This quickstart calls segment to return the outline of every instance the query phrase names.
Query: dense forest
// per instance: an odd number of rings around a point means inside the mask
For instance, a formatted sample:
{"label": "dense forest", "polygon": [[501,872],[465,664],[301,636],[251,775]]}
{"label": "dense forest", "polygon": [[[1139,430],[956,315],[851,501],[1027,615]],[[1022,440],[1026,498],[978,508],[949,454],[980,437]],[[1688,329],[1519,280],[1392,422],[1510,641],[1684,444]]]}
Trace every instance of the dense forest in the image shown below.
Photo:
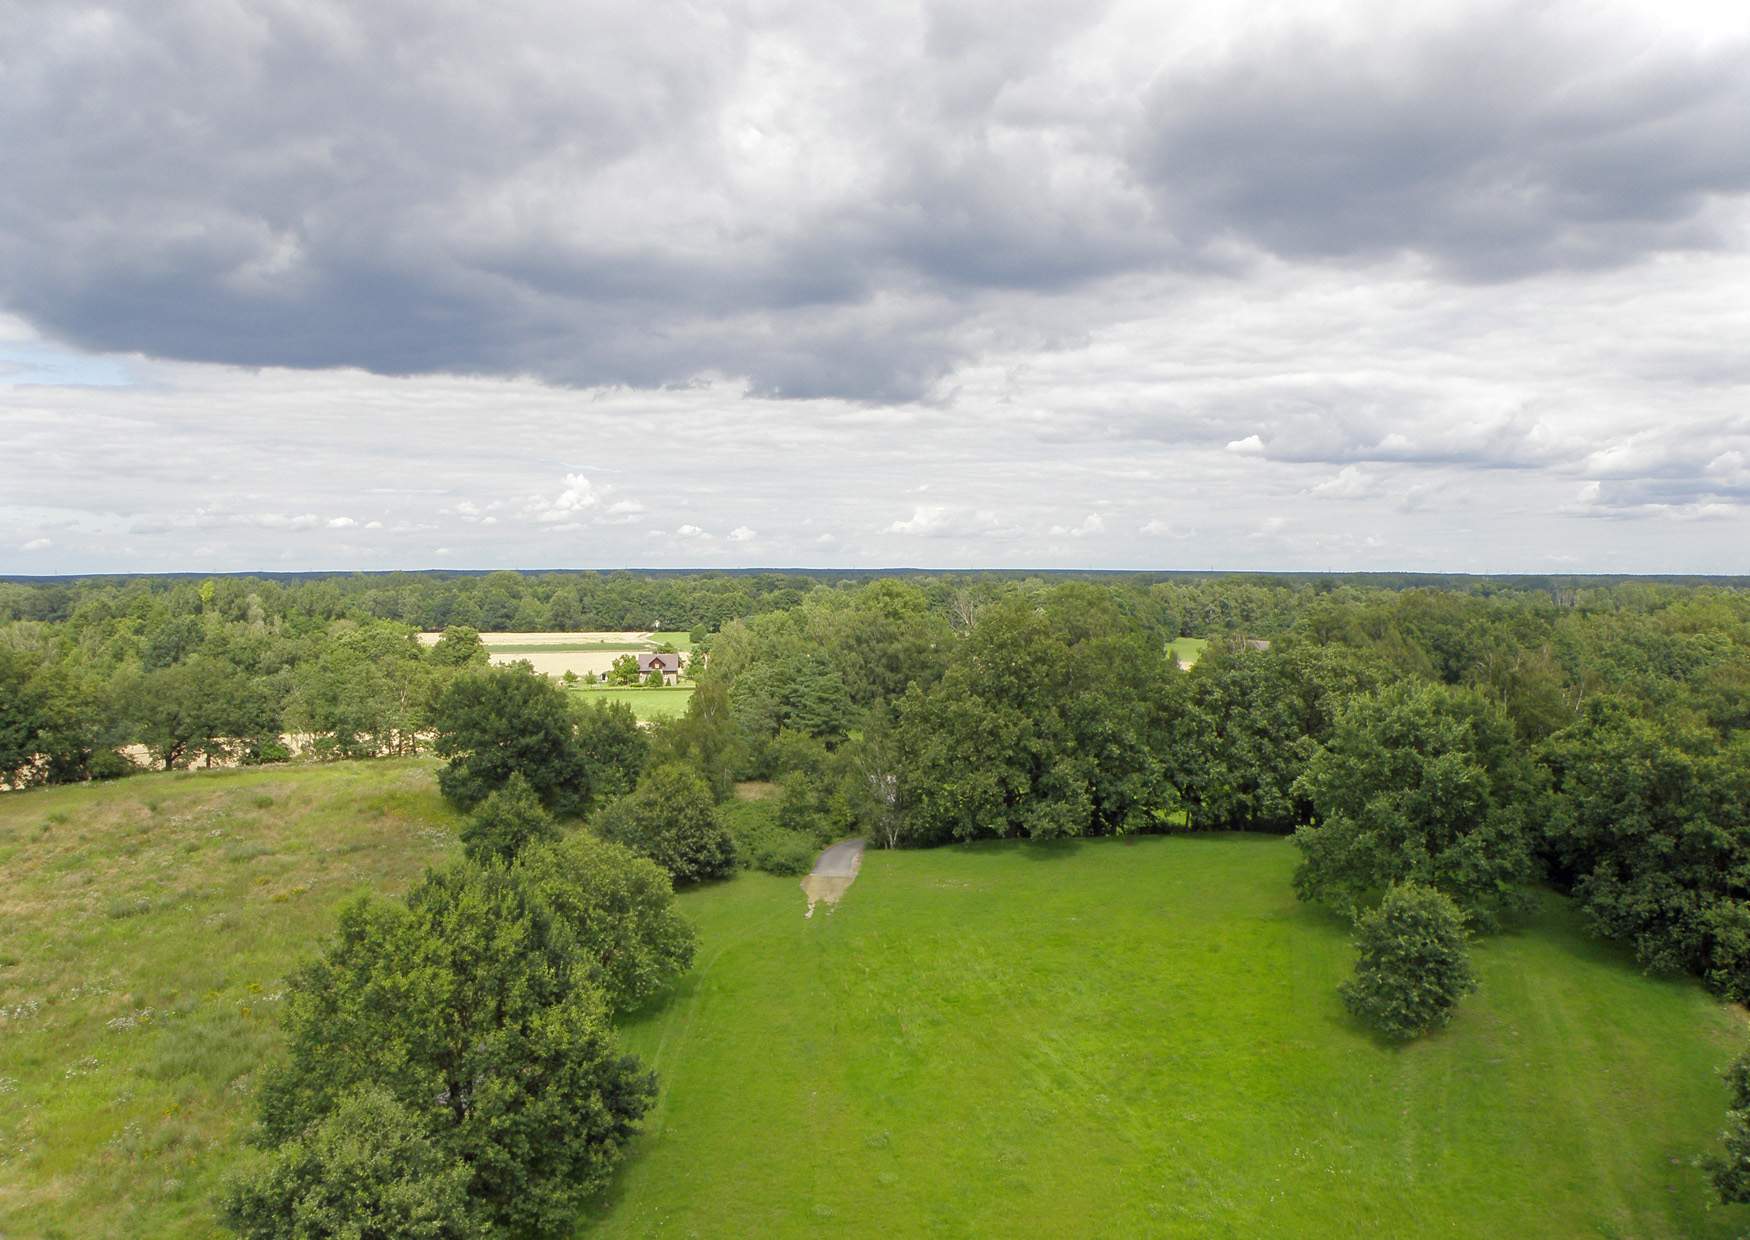
{"label": "dense forest", "polygon": [[[1688,970],[1731,997],[1750,996],[1750,593],[1738,586],[1633,580],[1272,578],[1059,574],[497,574],[0,582],[0,780],[12,786],[122,776],[137,768],[119,749],[142,745],[155,766],[288,760],[287,735],[306,737],[305,760],[434,751],[450,760],[445,791],[470,806],[520,772],[555,813],[629,821],[643,781],[686,779],[721,804],[734,839],[713,862],[794,871],[822,840],[855,830],[886,846],[1195,829],[1292,831],[1304,852],[1300,894],[1355,913],[1397,881],[1443,890],[1480,929],[1505,923],[1540,881],[1574,894],[1598,932],[1628,942],[1649,968]],[[636,729],[623,707],[582,710],[528,672],[488,669],[474,630],[605,629],[690,629],[707,655],[684,717]],[[469,722],[483,712],[522,723],[530,757],[479,768],[494,743]],[[745,780],[770,782],[778,794],[755,810],[730,795]],[[1182,636],[1207,640],[1202,657],[1183,668],[1169,644]],[[449,631],[434,647],[415,641],[419,629]]]}

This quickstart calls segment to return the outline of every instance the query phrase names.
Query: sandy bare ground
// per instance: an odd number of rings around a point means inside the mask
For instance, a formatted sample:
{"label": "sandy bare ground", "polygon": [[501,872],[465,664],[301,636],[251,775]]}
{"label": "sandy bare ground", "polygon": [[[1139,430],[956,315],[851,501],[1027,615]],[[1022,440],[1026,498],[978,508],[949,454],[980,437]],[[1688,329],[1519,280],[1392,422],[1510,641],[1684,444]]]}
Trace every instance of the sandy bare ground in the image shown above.
{"label": "sandy bare ground", "polygon": [[[571,645],[603,642],[626,643],[649,642],[653,635],[651,631],[575,631],[571,632],[494,632],[481,634],[482,643],[490,650],[494,645]],[[440,632],[423,632],[418,635],[421,644],[432,646],[443,636]]]}
{"label": "sandy bare ground", "polygon": [[802,879],[801,886],[808,900],[805,918],[811,918],[817,903],[824,902],[830,914],[858,874],[865,846],[865,840],[857,838],[834,844],[822,853],[811,873]]}
{"label": "sandy bare ground", "polygon": [[[481,639],[488,652],[490,664],[498,666],[526,660],[536,672],[557,678],[569,671],[580,677],[588,673],[601,677],[610,671],[615,660],[628,651],[502,651],[496,648],[503,646],[563,646],[595,643],[640,644],[650,647],[652,631],[556,631],[552,632],[504,632],[482,633]],[[418,635],[421,643],[430,647],[441,637],[441,633],[424,632]]]}
{"label": "sandy bare ground", "polygon": [[610,671],[615,660],[628,652],[544,652],[496,653],[489,648],[489,662],[496,667],[520,661],[527,661],[536,672],[552,677],[562,677],[566,671],[573,671],[580,677],[590,672],[599,677]]}

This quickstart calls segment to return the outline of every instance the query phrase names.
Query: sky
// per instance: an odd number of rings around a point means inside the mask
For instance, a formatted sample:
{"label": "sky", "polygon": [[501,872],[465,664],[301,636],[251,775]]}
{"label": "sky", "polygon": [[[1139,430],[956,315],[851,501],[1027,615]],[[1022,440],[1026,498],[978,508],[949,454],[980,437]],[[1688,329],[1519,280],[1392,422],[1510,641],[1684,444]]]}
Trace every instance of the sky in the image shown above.
{"label": "sky", "polygon": [[1738,2],[1194,3],[981,0],[894,3],[372,0],[0,0],[0,573],[476,568],[837,566],[1750,573],[1750,7]]}

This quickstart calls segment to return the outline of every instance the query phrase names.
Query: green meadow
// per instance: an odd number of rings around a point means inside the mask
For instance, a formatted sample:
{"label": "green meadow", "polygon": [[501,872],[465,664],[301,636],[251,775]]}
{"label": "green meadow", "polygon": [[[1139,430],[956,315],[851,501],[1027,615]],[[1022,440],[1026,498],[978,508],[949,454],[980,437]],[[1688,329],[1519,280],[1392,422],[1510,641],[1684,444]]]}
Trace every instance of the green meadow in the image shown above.
{"label": "green meadow", "polygon": [[610,687],[583,685],[574,685],[569,688],[585,704],[601,700],[626,702],[639,719],[646,721],[676,717],[685,713],[694,689],[689,685],[666,687]]}
{"label": "green meadow", "polygon": [[1183,667],[1189,667],[1198,661],[1209,644],[1208,639],[1181,636],[1168,643],[1168,651]]}
{"label": "green meadow", "polygon": [[[1476,946],[1480,986],[1448,1029],[1406,1048],[1385,1047],[1348,1017],[1334,991],[1351,964],[1345,925],[1292,898],[1293,846],[1261,835],[1177,837],[871,853],[840,905],[806,920],[798,881],[748,874],[680,897],[701,932],[697,966],[670,996],[626,1022],[626,1042],[660,1072],[661,1097],[623,1169],[579,1233],[607,1236],[1508,1236],[1726,1237],[1744,1232],[1750,1211],[1716,1207],[1695,1159],[1716,1141],[1726,1094],[1716,1074],[1746,1039],[1741,1015],[1687,981],[1644,977],[1620,951],[1584,936],[1564,901],[1550,895],[1530,921]],[[140,777],[122,783],[0,795],[0,1236],[215,1236],[210,1195],[238,1156],[259,1066],[277,1050],[276,1009],[287,972],[314,951],[350,892],[399,891],[455,848],[456,820],[437,797],[428,759]]]}
{"label": "green meadow", "polygon": [[836,911],[804,921],[797,882],[752,875],[684,898],[702,933],[700,963],[669,1004],[633,1025],[627,1037],[663,1077],[660,1107],[596,1221],[602,1236],[634,1236],[745,1235],[1585,1236],[1694,1237],[1740,1235],[1750,1218],[1716,1206],[1694,1158],[1716,1140],[1726,1094],[1716,1074],[1745,1040],[1740,1017],[1688,981],[1647,979],[1617,951],[1584,936],[1562,900],[1549,896],[1532,922],[1476,948],[1481,986],[1447,1030],[1404,1049],[1383,1045],[1348,1017],[1334,990],[1352,964],[1345,925],[1295,901],[1288,884],[1296,853],[1283,838],[1194,836],[872,854]]}

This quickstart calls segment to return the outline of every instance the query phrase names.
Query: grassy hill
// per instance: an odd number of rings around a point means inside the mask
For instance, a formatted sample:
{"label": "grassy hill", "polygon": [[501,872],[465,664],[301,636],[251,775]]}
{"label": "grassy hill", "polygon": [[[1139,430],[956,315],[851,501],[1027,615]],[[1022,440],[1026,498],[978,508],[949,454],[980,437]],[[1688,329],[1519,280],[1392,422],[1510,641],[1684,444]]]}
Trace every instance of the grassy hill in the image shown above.
{"label": "grassy hill", "polygon": [[128,1237],[218,1235],[209,1201],[250,1117],[248,1093],[259,1063],[278,1046],[277,994],[287,971],[312,953],[346,897],[361,889],[400,891],[455,846],[456,820],[437,795],[431,762],[414,760],[250,771],[146,775],[118,783],[0,795],[0,1121],[0,1236]]}
{"label": "grassy hill", "polygon": [[[1738,1016],[1687,982],[1643,978],[1619,953],[1582,936],[1563,902],[1550,898],[1533,924],[1478,947],[1481,986],[1448,1031],[1404,1050],[1382,1047],[1348,1019],[1333,990],[1350,965],[1344,926],[1291,897],[1292,847],[1261,837],[1191,837],[873,854],[837,911],[805,921],[797,881],[750,875],[682,897],[702,933],[698,967],[667,1003],[629,1022],[627,1040],[662,1073],[662,1098],[632,1159],[591,1219],[599,1235],[1184,1235],[1727,1236],[1743,1231],[1746,1212],[1715,1209],[1692,1157],[1712,1145],[1725,1093],[1714,1074],[1745,1038]],[[351,891],[401,889],[454,847],[455,819],[437,798],[428,761],[146,777],[115,784],[0,797],[0,1236],[213,1235],[210,1194],[238,1147],[257,1066],[276,1046],[275,999],[287,969],[308,956]]]}

